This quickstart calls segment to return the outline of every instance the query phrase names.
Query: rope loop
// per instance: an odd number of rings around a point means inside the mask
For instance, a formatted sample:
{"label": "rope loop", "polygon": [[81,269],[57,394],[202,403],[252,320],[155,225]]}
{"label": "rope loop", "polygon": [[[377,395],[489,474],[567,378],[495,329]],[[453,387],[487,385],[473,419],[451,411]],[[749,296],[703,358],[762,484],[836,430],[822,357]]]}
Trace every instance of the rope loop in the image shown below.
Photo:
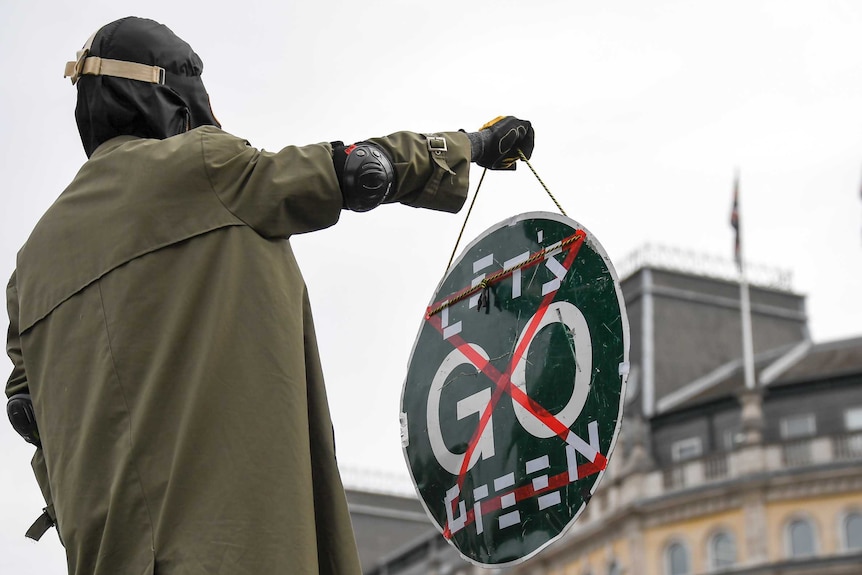
{"label": "rope loop", "polygon": [[525,162],[554,203],[562,215],[568,217],[566,213],[560,204],[551,192],[548,187],[541,178],[531,164],[522,151],[518,148],[518,153],[522,161]]}
{"label": "rope loop", "polygon": [[[486,167],[483,171],[462,226],[446,267],[446,272],[450,269],[468,221],[474,206],[486,174],[488,169]],[[531,171],[545,190],[562,215],[568,217],[561,205],[538,174],[524,154],[520,149],[517,149],[520,159],[525,162]]]}

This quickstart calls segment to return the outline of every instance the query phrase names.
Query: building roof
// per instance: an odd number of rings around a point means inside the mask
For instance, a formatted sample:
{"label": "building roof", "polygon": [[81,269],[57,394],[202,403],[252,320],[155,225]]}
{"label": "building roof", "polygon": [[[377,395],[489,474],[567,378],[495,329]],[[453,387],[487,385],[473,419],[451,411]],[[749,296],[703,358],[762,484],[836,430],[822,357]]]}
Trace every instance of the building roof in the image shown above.
{"label": "building roof", "polygon": [[[810,382],[862,374],[862,337],[852,338],[816,344],[807,340],[757,354],[754,359],[756,384],[762,388],[783,386],[803,382]],[[738,358],[687,384],[658,402],[656,414],[661,414],[702,405],[712,401],[735,396],[745,388],[743,359]]]}
{"label": "building roof", "polygon": [[862,373],[862,337],[839,340],[814,345],[796,361],[792,363],[772,381],[768,382],[769,385],[786,385],[804,381],[819,380],[858,374]]}
{"label": "building roof", "polygon": [[416,497],[377,493],[347,488],[346,495],[363,572],[367,572],[396,550],[436,533],[436,530]]}

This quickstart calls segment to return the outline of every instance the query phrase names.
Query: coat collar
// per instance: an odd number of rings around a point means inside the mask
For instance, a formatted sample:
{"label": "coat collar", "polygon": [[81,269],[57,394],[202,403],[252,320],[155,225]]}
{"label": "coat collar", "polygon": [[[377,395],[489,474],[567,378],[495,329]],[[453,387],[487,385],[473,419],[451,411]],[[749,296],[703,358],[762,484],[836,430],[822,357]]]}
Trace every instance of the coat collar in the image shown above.
{"label": "coat collar", "polygon": [[121,135],[108,140],[97,147],[90,158],[93,159],[99,155],[110,152],[130,141],[142,139],[136,136],[126,135]]}

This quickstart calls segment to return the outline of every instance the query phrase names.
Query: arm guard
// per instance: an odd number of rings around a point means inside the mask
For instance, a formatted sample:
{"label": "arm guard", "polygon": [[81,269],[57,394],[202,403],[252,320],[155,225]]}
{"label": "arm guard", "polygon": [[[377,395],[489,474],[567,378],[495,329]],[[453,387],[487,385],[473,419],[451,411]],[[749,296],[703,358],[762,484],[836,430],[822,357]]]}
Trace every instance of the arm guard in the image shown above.
{"label": "arm guard", "polygon": [[386,151],[375,144],[368,142],[362,142],[346,147],[340,142],[333,142],[333,162],[343,197],[343,208],[360,212],[368,211],[387,201],[394,195],[396,187],[394,166]]}

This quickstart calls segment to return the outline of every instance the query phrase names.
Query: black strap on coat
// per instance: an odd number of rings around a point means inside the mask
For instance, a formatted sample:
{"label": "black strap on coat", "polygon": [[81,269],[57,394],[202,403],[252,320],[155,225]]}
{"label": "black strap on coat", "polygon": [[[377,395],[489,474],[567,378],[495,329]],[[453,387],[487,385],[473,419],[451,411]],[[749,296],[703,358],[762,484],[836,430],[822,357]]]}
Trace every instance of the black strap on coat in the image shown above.
{"label": "black strap on coat", "polygon": [[56,518],[53,505],[50,505],[43,509],[43,512],[30,527],[25,534],[26,537],[34,540],[38,542],[47,530],[56,525]]}

